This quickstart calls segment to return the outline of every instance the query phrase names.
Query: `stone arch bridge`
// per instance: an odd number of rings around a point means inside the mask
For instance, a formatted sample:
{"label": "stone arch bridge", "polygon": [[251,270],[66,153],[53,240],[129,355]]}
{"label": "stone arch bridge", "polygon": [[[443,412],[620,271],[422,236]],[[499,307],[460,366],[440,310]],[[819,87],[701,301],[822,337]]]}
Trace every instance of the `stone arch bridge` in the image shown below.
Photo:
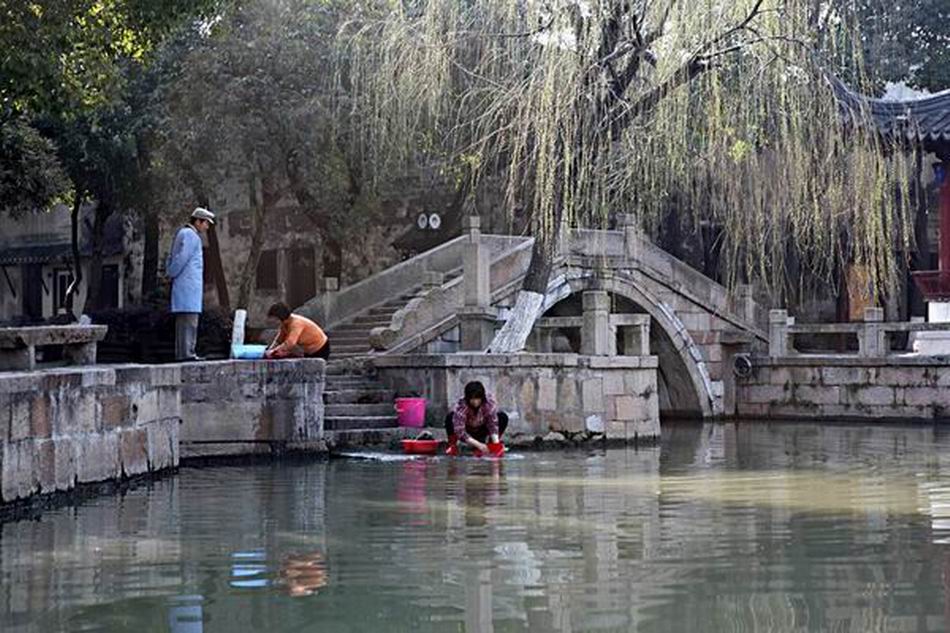
{"label": "stone arch bridge", "polygon": [[[615,231],[573,230],[566,234],[528,347],[531,352],[571,352],[594,356],[653,355],[659,358],[658,389],[662,414],[709,417],[731,413],[735,408],[732,356],[767,346],[766,313],[754,300],[749,287],[741,286],[732,292],[651,243],[631,224]],[[333,340],[335,357],[485,350],[511,308],[526,273],[531,253],[532,239],[480,233],[477,217],[468,219],[464,235],[340,291],[329,291],[300,307],[300,311],[326,324]]]}

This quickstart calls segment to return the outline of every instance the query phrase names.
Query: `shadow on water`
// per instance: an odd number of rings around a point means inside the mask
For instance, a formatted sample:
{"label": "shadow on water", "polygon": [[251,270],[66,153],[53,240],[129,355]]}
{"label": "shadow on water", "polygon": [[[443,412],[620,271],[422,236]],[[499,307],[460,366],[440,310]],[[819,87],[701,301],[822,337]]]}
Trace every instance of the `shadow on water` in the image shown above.
{"label": "shadow on water", "polygon": [[531,452],[520,459],[488,460],[438,458],[385,462],[346,460],[319,463],[188,469],[153,485],[0,526],[0,631],[17,633],[32,631],[148,631],[183,633],[230,631],[641,631],[645,632],[724,631],[945,631],[950,592],[950,437],[940,428],[790,424],[665,424],[659,446],[638,450]]}

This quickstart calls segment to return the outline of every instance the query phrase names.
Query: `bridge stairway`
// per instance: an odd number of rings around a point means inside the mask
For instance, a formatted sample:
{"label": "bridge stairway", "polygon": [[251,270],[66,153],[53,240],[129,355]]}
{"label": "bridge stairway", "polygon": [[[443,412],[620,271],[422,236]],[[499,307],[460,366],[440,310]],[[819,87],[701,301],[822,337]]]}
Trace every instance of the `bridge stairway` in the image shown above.
{"label": "bridge stairway", "polygon": [[[336,325],[327,332],[331,343],[331,358],[343,360],[356,357],[369,355],[372,351],[369,339],[371,330],[375,328],[388,326],[396,312],[405,307],[409,302],[423,291],[423,286],[419,285],[408,292],[390,300],[340,324]],[[462,275],[462,271],[459,269],[447,274],[445,281],[449,281]]]}
{"label": "bridge stairway", "polygon": [[397,428],[398,424],[394,409],[394,393],[376,380],[367,376],[361,372],[348,367],[345,363],[331,361],[327,367],[326,382],[324,392],[324,431],[329,434],[342,432],[353,433],[375,432],[380,430]]}

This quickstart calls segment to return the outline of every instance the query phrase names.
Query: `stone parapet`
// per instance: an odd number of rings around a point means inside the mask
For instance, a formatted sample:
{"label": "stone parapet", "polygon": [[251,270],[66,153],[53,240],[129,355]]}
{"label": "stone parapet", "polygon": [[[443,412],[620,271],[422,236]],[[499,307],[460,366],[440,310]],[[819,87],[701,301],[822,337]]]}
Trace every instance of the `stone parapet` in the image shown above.
{"label": "stone parapet", "polygon": [[737,380],[736,414],[741,417],[796,418],[835,420],[890,420],[931,422],[950,418],[950,357],[900,356],[869,358],[855,356],[811,355],[782,358],[754,357],[752,375]]}
{"label": "stone parapet", "polygon": [[553,433],[568,437],[587,434],[602,434],[611,439],[648,440],[659,437],[659,416],[657,386],[657,358],[653,356],[631,357],[588,356],[572,354],[462,354],[385,356],[374,359],[379,379],[397,392],[417,392],[428,399],[427,420],[430,426],[440,426],[447,411],[460,395],[465,383],[472,380],[481,380],[510,417],[509,435],[514,439],[528,437],[543,438]]}

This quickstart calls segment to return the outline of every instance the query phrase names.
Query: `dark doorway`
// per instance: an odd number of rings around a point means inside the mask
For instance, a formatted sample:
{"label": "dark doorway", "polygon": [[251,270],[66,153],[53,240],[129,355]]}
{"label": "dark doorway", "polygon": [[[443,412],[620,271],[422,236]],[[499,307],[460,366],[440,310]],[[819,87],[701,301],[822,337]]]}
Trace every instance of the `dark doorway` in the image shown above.
{"label": "dark doorway", "polygon": [[100,307],[106,309],[114,309],[119,307],[119,267],[115,264],[111,264],[102,266],[100,297]]}
{"label": "dark doorway", "polygon": [[23,301],[23,313],[24,317],[31,321],[39,321],[43,319],[43,289],[42,266],[38,264],[32,264],[23,266],[22,273],[22,277],[23,285],[22,289]]}
{"label": "dark doorway", "polygon": [[286,252],[287,258],[288,291],[287,302],[291,308],[295,308],[307,302],[316,295],[316,281],[315,252],[312,247],[290,249]]}

